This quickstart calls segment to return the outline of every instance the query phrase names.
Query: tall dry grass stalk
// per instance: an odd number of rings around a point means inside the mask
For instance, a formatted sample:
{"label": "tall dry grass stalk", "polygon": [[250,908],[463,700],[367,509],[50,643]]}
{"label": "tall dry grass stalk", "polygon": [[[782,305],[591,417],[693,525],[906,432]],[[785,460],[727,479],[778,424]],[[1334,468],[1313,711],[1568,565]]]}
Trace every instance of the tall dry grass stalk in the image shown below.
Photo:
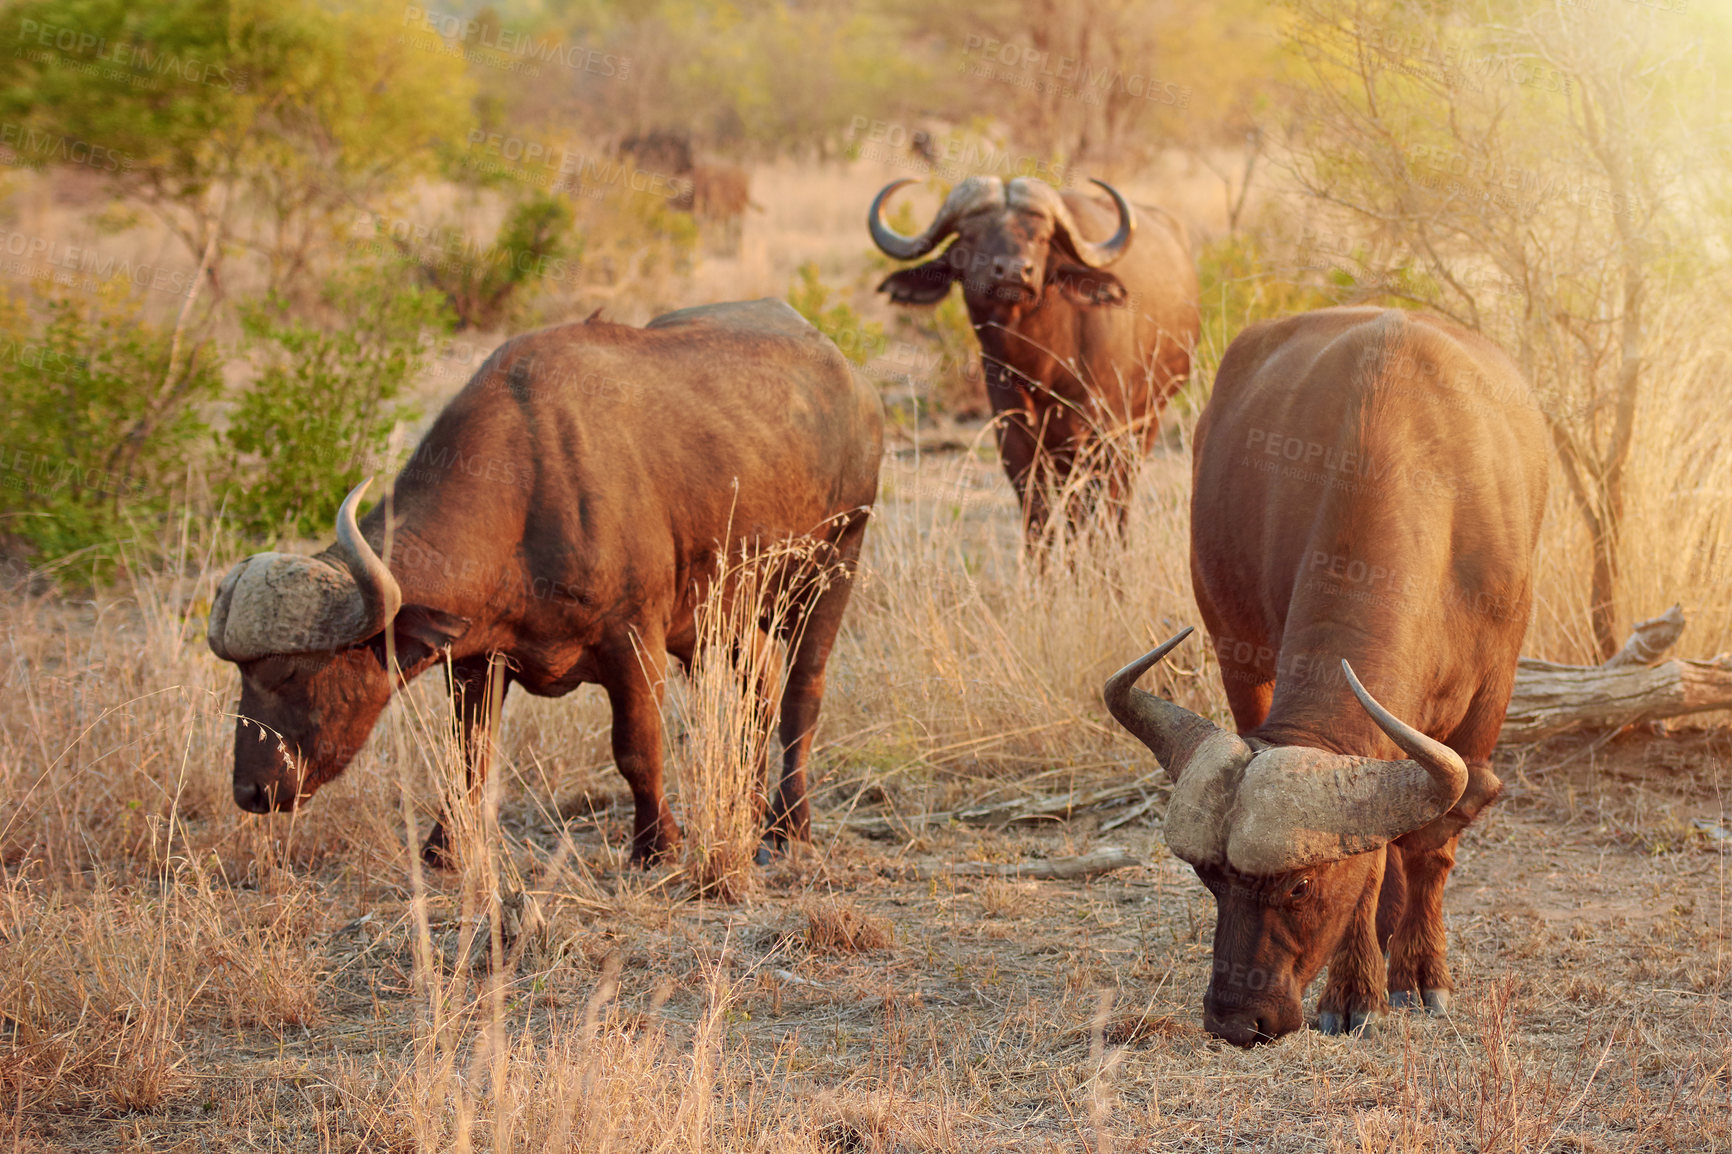
{"label": "tall dry grass stalk", "polygon": [[728,902],[740,900],[750,879],[753,857],[779,777],[775,732],[786,675],[785,656],[799,644],[800,611],[841,575],[823,564],[820,547],[808,541],[788,541],[743,548],[738,556],[718,558],[716,572],[696,613],[697,648],[691,670],[668,696],[670,718],[680,729],[671,757],[683,804],[686,869],[697,892]]}

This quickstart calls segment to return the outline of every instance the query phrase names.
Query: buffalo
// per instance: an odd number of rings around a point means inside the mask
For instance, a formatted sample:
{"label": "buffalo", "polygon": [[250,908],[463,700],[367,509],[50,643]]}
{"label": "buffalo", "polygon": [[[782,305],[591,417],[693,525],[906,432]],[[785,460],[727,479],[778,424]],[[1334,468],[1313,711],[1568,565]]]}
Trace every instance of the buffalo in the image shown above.
{"label": "buffalo", "polygon": [[[293,809],[342,771],[369,735],[393,688],[436,664],[446,665],[473,784],[484,772],[490,674],[537,695],[558,697],[587,682],[602,685],[611,703],[613,757],[635,801],[634,860],[659,859],[678,844],[679,830],[664,798],[660,704],[670,654],[689,666],[698,640],[694,617],[721,559],[781,542],[807,546],[775,580],[797,600],[783,632],[789,654],[779,722],[785,761],[766,821],[769,841],[810,838],[805,773],[829,655],[849,597],[853,571],[877,489],[883,413],[876,392],[856,377],[836,347],[779,300],[695,307],[659,317],[642,328],[594,320],[531,332],[502,344],[441,413],[394,484],[390,532],[384,503],[355,520],[364,482],[341,504],[335,546],[313,557],[264,552],[236,565],[220,584],[209,619],[209,647],[241,671],[233,785],[236,804],[252,813]],[[440,822],[422,850],[431,865],[447,862],[447,836]]]}
{"label": "buffalo", "polygon": [[1396,310],[1340,307],[1250,326],[1228,348],[1194,438],[1191,565],[1194,592],[1217,655],[1236,733],[1134,686],[1189,630],[1113,675],[1104,692],[1111,713],[1153,752],[1175,784],[1165,823],[1168,844],[1216,897],[1214,971],[1203,1003],[1206,1029],[1242,1047],[1299,1029],[1304,989],[1327,963],[1317,1025],[1326,1033],[1354,1032],[1389,1004],[1445,1012],[1452,991],[1441,902],[1461,831],[1499,795],[1502,785],[1490,768],[1532,602],[1533,560],[1547,489],[1547,430],[1515,365],[1487,339],[1435,317]]}
{"label": "buffalo", "polygon": [[867,214],[871,236],[883,253],[900,260],[916,260],[954,236],[937,258],[891,274],[878,286],[897,304],[926,305],[938,302],[959,282],[978,341],[1002,464],[1020,498],[1027,541],[1036,547],[1047,531],[1055,497],[1062,500],[1066,526],[1075,529],[1104,503],[1113,523],[1122,529],[1136,467],[1158,436],[1158,411],[1187,378],[1199,329],[1198,284],[1187,240],[1178,223],[1158,210],[1132,207],[1115,189],[1097,180],[1108,201],[1029,178],[973,177],[955,186],[926,230],[915,236],[900,235],[882,220],[885,201],[910,180],[897,180],[880,191]]}

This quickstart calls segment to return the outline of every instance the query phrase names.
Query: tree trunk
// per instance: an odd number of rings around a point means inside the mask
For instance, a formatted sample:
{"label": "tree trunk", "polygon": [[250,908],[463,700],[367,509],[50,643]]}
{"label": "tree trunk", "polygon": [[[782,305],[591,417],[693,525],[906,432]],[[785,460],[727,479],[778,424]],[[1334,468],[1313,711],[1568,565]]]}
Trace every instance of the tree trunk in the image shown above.
{"label": "tree trunk", "polygon": [[1608,509],[1607,516],[1597,521],[1591,542],[1592,562],[1590,597],[1590,622],[1601,658],[1608,659],[1618,651],[1616,604],[1618,587],[1617,528],[1619,518]]}

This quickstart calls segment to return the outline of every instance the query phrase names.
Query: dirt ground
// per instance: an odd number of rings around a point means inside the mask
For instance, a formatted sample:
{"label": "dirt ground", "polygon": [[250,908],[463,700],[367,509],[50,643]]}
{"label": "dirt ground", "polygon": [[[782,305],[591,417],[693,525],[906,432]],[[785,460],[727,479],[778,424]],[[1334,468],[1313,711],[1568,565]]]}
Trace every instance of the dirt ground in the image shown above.
{"label": "dirt ground", "polygon": [[[681,1055],[714,1030],[716,1099],[736,1116],[722,1149],[772,1147],[771,1132],[826,1150],[1690,1150],[1732,1148],[1732,959],[1728,955],[1727,763],[1732,736],[1719,729],[1556,741],[1502,758],[1507,797],[1465,837],[1446,903],[1458,1007],[1448,1019],[1388,1016],[1361,1039],[1332,1039],[1309,1030],[1248,1053],[1223,1045],[1200,1030],[1200,1000],[1209,970],[1213,903],[1147,816],[1101,836],[1112,811],[1020,829],[949,828],[872,840],[841,828],[838,813],[912,812],[990,793],[963,779],[936,779],[863,804],[835,765],[820,808],[816,852],[763,869],[743,904],[722,906],[673,893],[665,875],[621,866],[628,814],[618,805],[552,822],[508,802],[501,821],[551,861],[565,844],[585,890],[526,888],[546,917],[502,991],[497,1019],[509,1036],[543,1040],[582,1021],[596,1040]],[[413,1149],[416,1137],[400,1098],[429,1014],[415,983],[412,895],[374,870],[330,864],[311,880],[317,899],[303,911],[316,1002],[297,1025],[198,1032],[185,1057],[190,1087],[151,1111],[105,1106],[12,1111],[12,1149],[227,1150]],[[911,876],[919,862],[1014,861],[1069,855],[1107,844],[1125,846],[1147,863],[1085,883]],[[448,876],[429,876],[429,929],[454,1001],[481,997],[485,969],[453,970],[462,921]],[[622,1118],[615,1149],[658,1149],[658,1140]],[[453,1147],[489,1145],[484,1127]]]}

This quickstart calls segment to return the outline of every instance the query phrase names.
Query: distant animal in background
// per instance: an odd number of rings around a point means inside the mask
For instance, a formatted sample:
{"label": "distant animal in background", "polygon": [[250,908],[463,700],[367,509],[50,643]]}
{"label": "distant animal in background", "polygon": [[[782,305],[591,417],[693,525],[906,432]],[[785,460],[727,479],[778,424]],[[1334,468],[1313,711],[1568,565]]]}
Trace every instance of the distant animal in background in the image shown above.
{"label": "distant animal in background", "polygon": [[758,207],[750,199],[750,173],[743,167],[726,161],[697,161],[689,134],[663,130],[654,130],[627,138],[619,145],[620,156],[630,158],[637,169],[661,175],[677,183],[678,195],[669,198],[670,207],[692,214],[719,254],[736,254],[743,235],[743,221],[746,210]]}
{"label": "distant animal in background", "polygon": [[891,274],[878,287],[899,305],[933,305],[959,284],[980,349],[1001,460],[1021,502],[1027,544],[1036,550],[1050,529],[1079,528],[1097,514],[1122,530],[1139,464],[1159,434],[1159,410],[1188,377],[1199,330],[1198,284],[1187,240],[1178,222],[1158,210],[1132,207],[1114,188],[1095,180],[1105,198],[1027,178],[970,177],[954,187],[930,224],[914,237],[897,233],[882,218],[887,199],[912,180],[897,180],[880,191],[867,214],[870,234],[881,251],[899,260],[916,260],[949,240],[936,259]]}

